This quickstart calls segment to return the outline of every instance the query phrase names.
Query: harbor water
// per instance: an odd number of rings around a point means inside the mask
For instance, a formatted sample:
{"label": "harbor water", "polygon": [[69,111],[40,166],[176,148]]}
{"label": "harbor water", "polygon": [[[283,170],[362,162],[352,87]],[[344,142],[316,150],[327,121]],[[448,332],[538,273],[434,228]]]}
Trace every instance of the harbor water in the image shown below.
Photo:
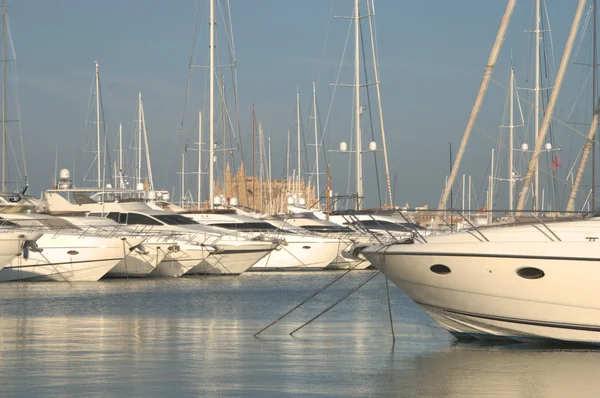
{"label": "harbor water", "polygon": [[600,388],[600,351],[592,348],[511,344],[507,345],[458,343],[394,286],[390,283],[391,305],[396,341],[393,347],[388,312],[385,278],[379,275],[321,317],[294,334],[289,333],[322,311],[376,271],[357,271],[348,274],[287,317],[254,338],[255,333],[336,277],[340,272],[270,273],[250,273],[235,277],[196,277],[173,279],[110,280],[93,283],[9,283],[0,285],[0,396],[155,397],[213,396],[226,397],[334,396],[413,397],[465,397],[504,396],[509,397],[596,396]]}

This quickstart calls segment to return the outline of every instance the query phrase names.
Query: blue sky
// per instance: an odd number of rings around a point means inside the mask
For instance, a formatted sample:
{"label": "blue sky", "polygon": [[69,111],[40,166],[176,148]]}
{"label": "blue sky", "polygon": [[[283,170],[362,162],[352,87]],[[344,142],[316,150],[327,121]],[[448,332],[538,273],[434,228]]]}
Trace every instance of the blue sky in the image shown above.
{"label": "blue sky", "polygon": [[[77,155],[75,175],[80,173],[88,99],[94,71],[94,61],[99,60],[107,129],[113,146],[119,121],[123,122],[125,133],[130,134],[135,115],[138,89],[143,91],[155,182],[167,189],[178,189],[178,172],[181,151],[187,139],[176,136],[184,101],[196,0],[159,1],[155,0],[106,0],[99,2],[84,0],[8,0],[11,26],[17,53],[22,120],[32,192],[37,195],[51,184],[55,150],[58,146],[59,168],[72,168],[73,153]],[[458,147],[505,4],[504,0],[410,1],[376,1],[376,19],[383,103],[392,177],[397,176],[397,204],[436,206],[448,171],[448,143]],[[311,82],[318,79],[319,112],[324,119],[327,110],[345,39],[349,23],[331,16],[352,14],[352,0],[310,0],[296,1],[256,0],[230,0],[236,48],[243,144],[248,148],[252,103],[256,104],[257,116],[272,139],[273,167],[280,175],[285,163],[286,131],[292,124],[297,86],[301,95],[303,125],[309,125]],[[484,195],[491,148],[503,116],[510,52],[514,55],[520,78],[530,71],[529,34],[523,31],[532,28],[533,1],[519,2],[489,92],[461,171],[473,176],[474,194]],[[331,129],[324,141],[329,149],[336,149],[340,140],[349,141],[351,89],[340,88],[331,118]],[[557,65],[575,9],[574,2],[547,0]],[[559,113],[564,110],[565,120],[578,91],[585,68],[570,64],[568,83],[563,88]],[[334,190],[342,194],[347,190],[348,160],[331,154]],[[365,159],[366,206],[378,206],[372,163]],[[205,94],[203,71],[194,70],[191,95],[196,101]],[[206,24],[195,64],[206,64]],[[342,80],[350,83],[352,47],[348,49]],[[561,145],[580,145],[568,132],[562,137]],[[500,185],[502,196],[507,187]]]}

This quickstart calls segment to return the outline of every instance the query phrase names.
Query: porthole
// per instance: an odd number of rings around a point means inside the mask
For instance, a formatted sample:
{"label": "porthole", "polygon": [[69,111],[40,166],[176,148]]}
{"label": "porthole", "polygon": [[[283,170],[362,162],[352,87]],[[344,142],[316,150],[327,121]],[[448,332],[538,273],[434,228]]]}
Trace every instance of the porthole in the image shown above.
{"label": "porthole", "polygon": [[522,267],[524,268],[517,269],[516,273],[521,277],[527,279],[537,279],[541,278],[545,276],[545,273],[540,269],[533,267]]}
{"label": "porthole", "polygon": [[75,255],[79,254],[79,252],[74,250],[71,250],[66,253],[70,255]]}
{"label": "porthole", "polygon": [[430,269],[432,272],[440,275],[446,275],[451,273],[451,269],[447,266],[442,264],[436,264],[432,266],[431,265]]}

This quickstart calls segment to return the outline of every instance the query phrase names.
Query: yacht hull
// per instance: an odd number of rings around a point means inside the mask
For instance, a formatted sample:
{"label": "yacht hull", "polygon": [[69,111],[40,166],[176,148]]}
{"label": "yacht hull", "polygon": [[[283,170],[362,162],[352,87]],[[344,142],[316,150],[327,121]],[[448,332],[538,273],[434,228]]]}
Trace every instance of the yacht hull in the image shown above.
{"label": "yacht hull", "polygon": [[178,245],[179,249],[178,251],[169,250],[167,255],[163,259],[149,275],[153,277],[179,277],[185,274],[205,260],[210,256],[211,252],[210,250],[204,247],[196,245]]}
{"label": "yacht hull", "polygon": [[[460,338],[485,339],[506,339],[516,341],[545,340],[600,344],[600,291],[597,286],[600,276],[600,243],[591,240],[572,242],[507,242],[400,244],[387,247],[366,248],[364,252],[367,258],[414,301],[419,304],[441,325],[452,334]],[[541,270],[543,274],[538,273],[518,275],[525,268]],[[448,267],[449,272],[442,267],[431,269],[436,264]],[[565,253],[575,254],[568,258]]]}
{"label": "yacht hull", "polygon": [[[69,282],[96,281],[101,278],[123,258],[122,240],[115,238],[81,237],[65,235],[55,237],[49,234],[45,234],[36,242],[41,252],[29,251],[27,258],[20,256],[14,259],[0,271],[0,282],[19,281],[56,281]],[[132,244],[141,242],[137,241]]]}
{"label": "yacht hull", "polygon": [[143,242],[143,250],[135,249],[129,252],[125,258],[124,258],[103,277],[106,278],[132,278],[147,277],[164,259],[168,253],[161,248],[169,246],[163,243],[153,243]]}
{"label": "yacht hull", "polygon": [[212,275],[238,275],[246,271],[255,264],[274,250],[274,244],[251,245],[242,244],[233,246],[230,245],[222,247],[217,246],[217,250],[212,255],[190,270],[187,275],[199,274]]}
{"label": "yacht hull", "polygon": [[295,241],[289,240],[263,258],[251,267],[248,271],[295,271],[322,270],[335,259],[340,251],[342,243],[338,240],[313,240],[304,239]]}

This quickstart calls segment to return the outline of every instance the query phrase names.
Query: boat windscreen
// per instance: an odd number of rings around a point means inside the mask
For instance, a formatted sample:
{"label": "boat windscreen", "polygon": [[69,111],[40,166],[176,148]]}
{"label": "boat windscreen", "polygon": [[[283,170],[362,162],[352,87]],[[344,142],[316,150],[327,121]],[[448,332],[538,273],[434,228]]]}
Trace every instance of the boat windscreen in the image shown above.
{"label": "boat windscreen", "polygon": [[174,214],[158,215],[153,214],[153,217],[168,225],[194,225],[199,223],[187,217],[178,214]]}

